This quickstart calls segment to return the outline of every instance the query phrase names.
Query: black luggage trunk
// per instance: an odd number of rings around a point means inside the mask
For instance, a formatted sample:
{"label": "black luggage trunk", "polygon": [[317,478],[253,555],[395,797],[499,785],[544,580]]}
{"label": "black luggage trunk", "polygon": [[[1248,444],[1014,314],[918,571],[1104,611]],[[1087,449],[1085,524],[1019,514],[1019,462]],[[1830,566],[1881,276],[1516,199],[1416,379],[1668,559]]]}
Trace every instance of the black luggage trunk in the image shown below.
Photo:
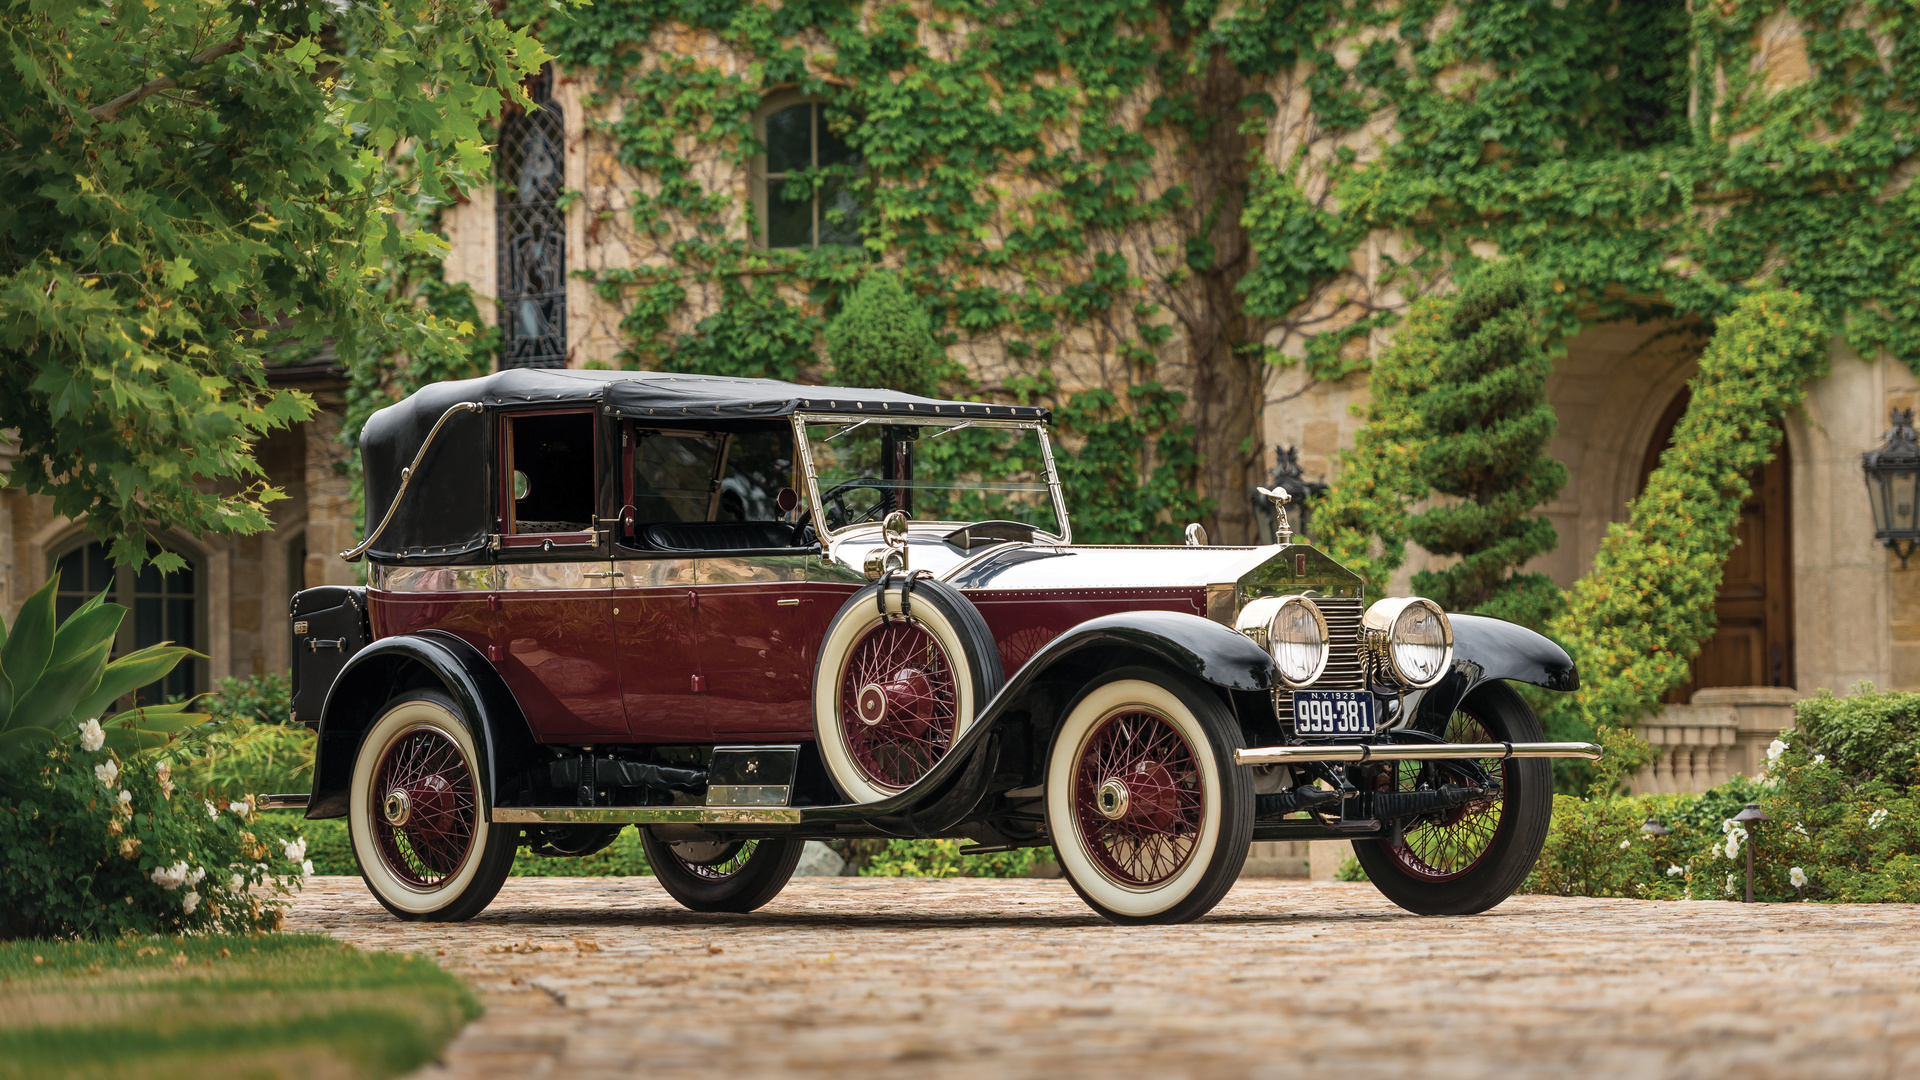
{"label": "black luggage trunk", "polygon": [[291,604],[293,719],[317,730],[328,692],[347,660],[370,640],[364,587],[322,586],[301,591],[294,596]]}

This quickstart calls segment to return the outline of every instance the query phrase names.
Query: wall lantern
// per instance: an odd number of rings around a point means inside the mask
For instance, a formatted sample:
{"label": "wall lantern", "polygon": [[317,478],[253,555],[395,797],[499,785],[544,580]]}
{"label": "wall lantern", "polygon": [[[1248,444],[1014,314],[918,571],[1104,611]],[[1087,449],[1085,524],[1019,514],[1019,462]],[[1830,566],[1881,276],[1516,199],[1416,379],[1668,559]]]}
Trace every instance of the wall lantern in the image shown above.
{"label": "wall lantern", "polygon": [[1920,437],[1914,429],[1914,409],[1895,410],[1891,414],[1893,428],[1886,433],[1882,446],[1862,454],[1862,463],[1873,513],[1876,539],[1900,556],[1902,570],[1920,538]]}

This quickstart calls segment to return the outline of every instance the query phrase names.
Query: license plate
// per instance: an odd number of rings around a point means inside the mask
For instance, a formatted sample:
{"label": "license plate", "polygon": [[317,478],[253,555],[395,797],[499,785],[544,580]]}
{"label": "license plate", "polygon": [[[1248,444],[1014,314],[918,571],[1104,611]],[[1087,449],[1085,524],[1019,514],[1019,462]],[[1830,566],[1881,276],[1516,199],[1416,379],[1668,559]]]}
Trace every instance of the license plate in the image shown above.
{"label": "license plate", "polygon": [[1295,734],[1300,735],[1369,735],[1375,732],[1375,701],[1371,694],[1364,691],[1297,691],[1293,694]]}

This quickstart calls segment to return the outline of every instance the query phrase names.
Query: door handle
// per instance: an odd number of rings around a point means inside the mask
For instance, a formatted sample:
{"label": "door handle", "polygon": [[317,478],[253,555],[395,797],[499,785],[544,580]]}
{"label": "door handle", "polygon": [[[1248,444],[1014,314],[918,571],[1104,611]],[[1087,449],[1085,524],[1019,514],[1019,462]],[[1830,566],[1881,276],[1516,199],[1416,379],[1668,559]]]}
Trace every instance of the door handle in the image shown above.
{"label": "door handle", "polygon": [[802,602],[800,598],[783,598],[776,601],[776,606],[797,606]]}
{"label": "door handle", "polygon": [[585,578],[617,578],[625,576],[623,572],[617,571],[607,571],[603,572],[584,572],[581,576]]}

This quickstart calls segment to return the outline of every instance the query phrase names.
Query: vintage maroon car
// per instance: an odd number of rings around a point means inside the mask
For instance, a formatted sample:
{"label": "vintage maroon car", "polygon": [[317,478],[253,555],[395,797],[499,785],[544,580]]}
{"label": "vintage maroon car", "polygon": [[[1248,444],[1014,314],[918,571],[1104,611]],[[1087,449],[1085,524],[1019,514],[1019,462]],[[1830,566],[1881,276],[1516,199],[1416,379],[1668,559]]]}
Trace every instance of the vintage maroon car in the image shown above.
{"label": "vintage maroon car", "polygon": [[1592,745],[1543,743],[1535,715],[1504,679],[1570,691],[1577,677],[1567,653],[1529,630],[1405,597],[1366,602],[1359,578],[1282,527],[1272,546],[1210,546],[1195,526],[1185,547],[1074,544],[1042,408],[921,398],[888,391],[643,372],[520,370],[431,386],[373,416],[362,438],[369,535],[347,558],[368,560],[366,588],[310,588],[293,598],[296,715],[321,733],[308,817],[346,817],[367,886],[401,919],[464,920],[491,902],[522,843],[547,856],[589,855],[635,825],[663,887],[696,911],[748,911],[769,901],[791,876],[806,839],[963,837],[975,852],[1051,844],[1066,878],[1094,909],[1118,922],[1181,922],[1207,913],[1234,881],[1254,840],[1347,838],[1375,884],[1395,902],[1420,913],[1480,912],[1511,894],[1535,860],[1548,826],[1551,756],[1598,756]]}

